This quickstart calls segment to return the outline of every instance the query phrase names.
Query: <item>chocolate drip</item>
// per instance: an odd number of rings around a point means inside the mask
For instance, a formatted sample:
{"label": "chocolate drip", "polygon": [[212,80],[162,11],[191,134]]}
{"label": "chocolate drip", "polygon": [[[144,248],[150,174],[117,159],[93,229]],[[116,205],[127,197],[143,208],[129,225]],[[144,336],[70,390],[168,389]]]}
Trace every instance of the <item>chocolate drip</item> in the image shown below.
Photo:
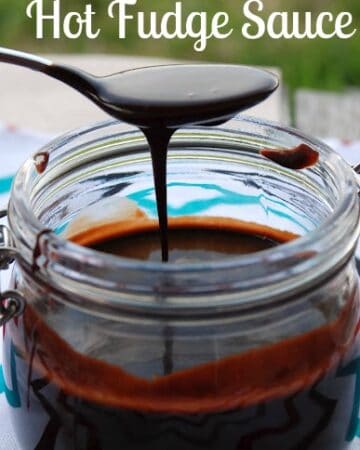
{"label": "chocolate drip", "polygon": [[47,152],[39,152],[34,155],[33,158],[37,172],[40,174],[44,173],[47,168],[49,160],[49,153]]}
{"label": "chocolate drip", "polygon": [[41,247],[41,241],[43,237],[50,233],[52,233],[52,229],[45,229],[40,232],[36,238],[36,241],[33,253],[33,257],[32,270],[35,272],[39,270],[38,259],[42,254]]}
{"label": "chocolate drip", "polygon": [[295,170],[299,170],[307,168],[314,166],[318,162],[319,158],[319,153],[306,144],[301,144],[295,148],[289,149],[265,149],[261,150],[261,154],[268,159],[269,159],[283,167]]}

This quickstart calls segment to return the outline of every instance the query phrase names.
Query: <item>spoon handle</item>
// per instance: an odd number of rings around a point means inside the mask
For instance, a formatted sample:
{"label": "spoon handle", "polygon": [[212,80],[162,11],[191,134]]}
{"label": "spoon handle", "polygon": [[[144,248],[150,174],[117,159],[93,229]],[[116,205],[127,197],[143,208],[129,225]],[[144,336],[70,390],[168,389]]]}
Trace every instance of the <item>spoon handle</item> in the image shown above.
{"label": "spoon handle", "polygon": [[96,94],[94,91],[94,77],[83,71],[74,67],[56,64],[49,60],[35,55],[6,48],[0,47],[0,63],[3,62],[13,64],[31,69],[43,73],[64,83],[72,87],[89,98],[94,101]]}
{"label": "spoon handle", "polygon": [[47,72],[48,68],[52,66],[52,62],[47,59],[23,52],[18,51],[11,49],[0,47],[0,62],[3,62],[17,65],[22,66],[38,71],[43,72]]}

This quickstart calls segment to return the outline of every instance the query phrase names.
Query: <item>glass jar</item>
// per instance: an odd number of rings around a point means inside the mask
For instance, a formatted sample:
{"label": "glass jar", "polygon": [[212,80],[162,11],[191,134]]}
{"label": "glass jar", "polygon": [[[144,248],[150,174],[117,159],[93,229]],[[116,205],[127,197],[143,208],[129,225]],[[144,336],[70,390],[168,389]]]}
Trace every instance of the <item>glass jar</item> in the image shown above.
{"label": "glass jar", "polygon": [[[297,234],[300,238],[265,251],[212,262],[169,263],[144,262],[107,255],[66,240],[74,227],[137,220],[137,212],[156,218],[150,156],[143,134],[130,126],[112,121],[63,136],[41,150],[50,154],[47,170],[39,175],[31,158],[22,166],[15,179],[8,210],[9,228],[7,244],[1,254],[15,257],[11,291],[2,306],[9,320],[4,327],[4,367],[12,418],[20,448],[27,450],[139,450],[210,450],[346,450],[356,436],[360,395],[357,377],[359,362],[359,295],[354,256],[359,230],[358,186],[353,170],[337,155],[323,144],[292,130],[242,117],[216,128],[187,128],[176,133],[170,147],[168,164],[169,216],[210,216],[244,220]],[[300,172],[285,169],[258,155],[261,148],[290,148],[305,142],[320,153],[320,164]]]}

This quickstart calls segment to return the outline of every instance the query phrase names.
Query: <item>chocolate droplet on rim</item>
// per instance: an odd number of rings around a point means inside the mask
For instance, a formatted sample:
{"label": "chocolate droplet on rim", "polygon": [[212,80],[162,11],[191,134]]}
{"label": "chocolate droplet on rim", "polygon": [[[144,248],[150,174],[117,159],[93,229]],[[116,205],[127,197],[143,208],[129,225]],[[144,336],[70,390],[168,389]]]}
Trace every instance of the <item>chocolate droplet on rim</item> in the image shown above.
{"label": "chocolate droplet on rim", "polygon": [[306,144],[302,144],[292,149],[264,149],[260,151],[261,155],[282,166],[291,169],[295,170],[299,170],[314,166],[319,160],[319,153]]}
{"label": "chocolate droplet on rim", "polygon": [[49,160],[49,154],[46,152],[40,152],[36,154],[35,154],[33,158],[37,172],[40,174],[44,173],[47,167]]}

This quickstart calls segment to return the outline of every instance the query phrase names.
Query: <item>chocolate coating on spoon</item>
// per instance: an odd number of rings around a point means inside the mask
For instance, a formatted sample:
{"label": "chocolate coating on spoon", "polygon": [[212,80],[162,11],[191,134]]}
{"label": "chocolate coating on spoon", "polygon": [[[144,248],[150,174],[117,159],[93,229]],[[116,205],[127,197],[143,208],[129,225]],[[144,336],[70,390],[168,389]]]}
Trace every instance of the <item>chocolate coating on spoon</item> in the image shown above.
{"label": "chocolate coating on spoon", "polygon": [[238,113],[257,104],[269,96],[278,86],[278,79],[268,72],[254,68],[234,65],[171,65],[137,69],[106,77],[91,80],[96,93],[91,99],[110,114],[117,118],[135,125],[142,129],[148,141],[151,153],[161,241],[162,245],[162,258],[164,262],[168,261],[168,228],[166,174],[168,144],[172,136],[181,126],[198,124],[209,126],[225,122]]}
{"label": "chocolate coating on spoon", "polygon": [[278,86],[278,79],[269,72],[250,67],[233,65],[170,65],[137,69],[97,79],[95,84],[97,96],[93,99],[108,112],[114,116],[125,121],[141,127],[161,126],[177,128],[184,125],[197,124],[210,124],[225,122],[238,113],[255,105],[267,98]]}
{"label": "chocolate coating on spoon", "polygon": [[[0,47],[0,61],[19,65],[44,73],[69,85],[87,97],[105,111],[117,119],[130,123],[142,129],[149,143],[153,163],[155,188],[158,208],[160,231],[163,250],[163,260],[167,262],[167,224],[166,169],[167,149],[172,135],[178,128],[188,125],[217,125],[225,122],[237,114],[265,100],[279,86],[276,76],[266,71],[251,67],[232,65],[197,64],[160,66],[137,69],[103,77],[96,77],[86,72],[70,66],[54,64],[49,60],[37,56]],[[48,162],[43,159],[43,155],[37,155],[36,168],[40,174],[45,170]]]}
{"label": "chocolate coating on spoon", "polygon": [[153,168],[155,189],[159,222],[160,237],[162,246],[162,261],[168,261],[168,227],[166,174],[168,146],[171,138],[178,128],[188,125],[212,126],[226,122],[238,113],[259,103],[268,97],[278,86],[278,79],[269,72],[250,67],[231,65],[195,65],[181,65],[161,66],[137,69],[105,77],[97,78],[76,70],[71,74],[68,69],[61,66],[50,66],[49,71],[59,79],[66,78],[66,82],[84,93],[104,110],[116,118],[137,126],[144,132],[150,148]]}

